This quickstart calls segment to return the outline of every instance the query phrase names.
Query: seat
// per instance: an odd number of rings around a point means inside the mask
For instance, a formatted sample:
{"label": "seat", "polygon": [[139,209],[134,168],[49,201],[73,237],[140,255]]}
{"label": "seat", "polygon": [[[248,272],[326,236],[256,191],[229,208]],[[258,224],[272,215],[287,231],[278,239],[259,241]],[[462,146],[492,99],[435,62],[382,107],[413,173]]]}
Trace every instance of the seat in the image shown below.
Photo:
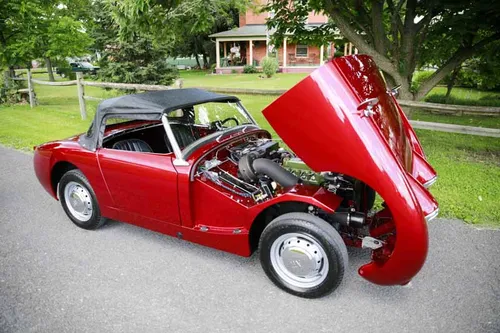
{"label": "seat", "polygon": [[[197,140],[189,125],[181,124],[170,124],[173,133],[180,148],[182,149],[187,146],[193,142]],[[165,142],[170,151],[172,151],[172,149],[169,141],[167,136],[165,134]]]}
{"label": "seat", "polygon": [[151,147],[145,141],[138,139],[125,139],[127,140],[122,140],[117,142],[113,144],[112,149],[131,151],[144,152],[152,153],[153,151]]}

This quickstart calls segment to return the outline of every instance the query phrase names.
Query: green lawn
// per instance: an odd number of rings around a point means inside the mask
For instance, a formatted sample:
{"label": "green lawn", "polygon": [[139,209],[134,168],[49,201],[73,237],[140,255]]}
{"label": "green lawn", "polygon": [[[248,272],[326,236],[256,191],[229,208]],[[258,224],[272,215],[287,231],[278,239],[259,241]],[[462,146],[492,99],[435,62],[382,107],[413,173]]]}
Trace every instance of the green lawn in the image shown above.
{"label": "green lawn", "polygon": [[[500,226],[500,139],[418,130],[418,134],[431,163],[439,173],[439,181],[433,186],[432,191],[440,203],[441,216],[459,218],[475,224]],[[87,130],[98,102],[87,102],[87,109],[89,117],[86,121],[80,118],[75,86],[65,87],[55,87],[34,85],[41,105],[32,110],[27,105],[7,106],[0,106],[0,144],[28,151],[35,145],[51,140],[67,137]],[[272,130],[259,111],[274,100],[277,96],[240,95],[242,101],[262,127]],[[500,127],[497,120],[486,117],[475,118],[471,117],[458,118],[470,124],[479,126]],[[86,87],[86,95],[104,98],[114,96],[116,92],[93,87]],[[436,117],[443,121],[449,116],[436,116],[417,113],[418,119],[435,121]]]}
{"label": "green lawn", "polygon": [[479,116],[463,115],[463,116],[448,114],[434,114],[429,112],[423,111],[414,111],[411,115],[411,119],[414,120],[454,124],[460,125],[481,127],[494,128],[500,129],[500,116]]}
{"label": "green lawn", "polygon": [[260,78],[261,74],[227,74],[223,75],[217,74],[209,74],[205,71],[180,71],[180,76],[184,81],[184,87],[213,87],[236,88],[259,89],[268,89],[272,90],[277,89],[289,89],[302,79],[306,77],[306,73],[283,74],[279,73],[270,78]]}
{"label": "green lawn", "polygon": [[[457,88],[453,88],[449,99],[448,104],[463,105],[492,106],[500,107],[500,92],[480,91],[476,89],[455,87]],[[437,86],[425,97],[425,101],[429,102],[438,103],[445,103],[446,87],[442,86]]]}

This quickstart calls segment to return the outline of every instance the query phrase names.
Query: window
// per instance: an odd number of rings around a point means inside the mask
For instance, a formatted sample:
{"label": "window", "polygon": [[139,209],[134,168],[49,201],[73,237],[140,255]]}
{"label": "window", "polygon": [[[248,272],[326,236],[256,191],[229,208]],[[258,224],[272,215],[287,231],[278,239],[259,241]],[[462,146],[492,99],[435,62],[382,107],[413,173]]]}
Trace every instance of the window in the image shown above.
{"label": "window", "polygon": [[308,47],[309,46],[305,45],[298,44],[296,47],[296,57],[308,57]]}

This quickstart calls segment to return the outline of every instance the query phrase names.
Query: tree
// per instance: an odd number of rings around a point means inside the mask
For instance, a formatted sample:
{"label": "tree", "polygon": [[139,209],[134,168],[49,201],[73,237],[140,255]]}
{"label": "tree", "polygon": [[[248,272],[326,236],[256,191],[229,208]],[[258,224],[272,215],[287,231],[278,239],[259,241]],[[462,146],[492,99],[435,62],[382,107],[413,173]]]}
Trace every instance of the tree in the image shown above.
{"label": "tree", "polygon": [[23,0],[10,0],[0,2],[0,42],[2,46],[0,53],[2,63],[12,69],[17,65],[30,66],[31,60],[40,57],[45,59],[50,80],[54,80],[51,63],[53,57],[65,58],[64,57],[81,55],[87,52],[87,48],[91,44],[91,40],[84,30],[80,14],[88,4],[87,0],[68,1],[42,0],[27,1]]}
{"label": "tree", "polygon": [[47,1],[42,14],[38,17],[37,24],[37,28],[35,32],[36,44],[36,53],[37,57],[44,58],[50,81],[54,81],[54,77],[52,67],[52,58],[64,59],[67,57],[71,57],[84,55],[89,52],[89,47],[92,43],[92,39],[88,35],[84,28],[83,18],[81,13],[84,13],[90,2],[86,0],[68,1],[70,0],[60,1],[52,0],[54,1]]}
{"label": "tree", "polygon": [[213,33],[227,30],[237,26],[240,11],[244,11],[250,4],[251,0],[186,0],[182,1],[168,0],[125,0],[118,3],[113,11],[115,20],[120,25],[120,35],[124,37],[136,31],[149,32],[155,35],[155,39],[170,43],[168,50],[171,56],[197,56],[202,53],[205,65],[208,57],[212,63],[215,59],[215,45],[208,36]]}
{"label": "tree", "polygon": [[[274,17],[268,21],[269,28],[277,28],[273,37],[278,44],[287,32],[292,33],[294,39],[325,43],[333,34],[335,27],[363,53],[372,56],[391,84],[401,85],[400,96],[404,99],[421,99],[438,83],[464,61],[481,51],[483,47],[500,38],[500,26],[496,22],[500,14],[500,6],[494,1],[484,0],[348,0],[271,0],[264,10],[274,11]],[[426,57],[425,52],[439,43],[447,51],[442,53],[442,60],[438,70],[425,80],[415,92],[410,90],[413,74]],[[313,10],[327,14],[331,20],[327,23],[307,30],[305,24],[308,13]],[[465,36],[470,40],[470,44],[464,44]]]}
{"label": "tree", "polygon": [[0,1],[0,68],[5,67],[9,68],[10,76],[14,76],[14,70],[16,65],[29,66],[35,50],[35,41],[32,35],[35,29],[38,16],[42,14],[44,5],[42,1],[35,0],[31,1],[19,0]]}
{"label": "tree", "polygon": [[165,60],[167,52],[166,45],[163,41],[159,40],[155,41],[151,33],[138,31],[120,36],[120,27],[115,22],[112,16],[116,4],[103,1],[94,1],[92,9],[93,15],[95,19],[93,23],[88,26],[89,33],[94,39],[93,49],[102,55],[100,62],[101,66],[100,77],[106,81],[113,82],[155,84],[169,85],[177,75],[177,71],[168,67]]}

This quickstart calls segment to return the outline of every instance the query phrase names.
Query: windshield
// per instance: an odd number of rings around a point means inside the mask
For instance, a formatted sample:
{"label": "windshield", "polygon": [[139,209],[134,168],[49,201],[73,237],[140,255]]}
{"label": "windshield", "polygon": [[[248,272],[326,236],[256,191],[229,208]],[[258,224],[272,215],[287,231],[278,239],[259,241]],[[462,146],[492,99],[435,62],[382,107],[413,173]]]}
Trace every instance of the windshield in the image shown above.
{"label": "windshield", "polygon": [[209,126],[216,131],[222,131],[226,129],[245,124],[254,124],[253,120],[239,103],[229,102],[223,103],[207,103],[194,106],[194,123],[197,125]]}
{"label": "windshield", "polygon": [[93,68],[93,65],[89,63],[83,62],[78,64],[81,66],[79,67],[91,69]]}

